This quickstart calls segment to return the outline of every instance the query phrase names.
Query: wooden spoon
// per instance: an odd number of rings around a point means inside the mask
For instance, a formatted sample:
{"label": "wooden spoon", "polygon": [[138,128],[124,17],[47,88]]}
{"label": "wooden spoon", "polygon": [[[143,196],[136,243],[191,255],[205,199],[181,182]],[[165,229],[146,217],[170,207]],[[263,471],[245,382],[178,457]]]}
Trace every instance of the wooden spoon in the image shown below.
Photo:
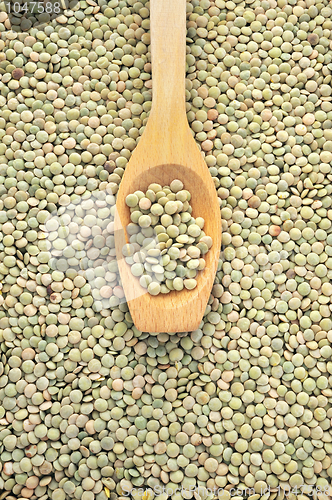
{"label": "wooden spoon", "polygon": [[[186,0],[150,0],[151,30],[151,52],[153,71],[153,104],[146,128],[126,168],[117,197],[115,220],[115,243],[119,269],[123,288],[132,318],[137,329],[147,332],[175,332],[192,331],[198,328],[204,314],[215,276],[221,245],[221,223],[220,210],[215,187],[211,176],[190,130],[186,116],[185,93],[186,25]],[[205,220],[204,232],[213,238],[213,246],[205,256],[206,268],[197,275],[197,287],[193,290],[173,291],[167,294],[152,296],[140,286],[138,278],[133,277],[129,266],[125,261],[122,254],[122,247],[129,241],[123,229],[130,223],[130,212],[125,203],[126,196],[137,190],[146,191],[150,183],[157,183],[168,186],[173,179],[180,179],[192,195],[191,202],[194,217],[202,216]]]}

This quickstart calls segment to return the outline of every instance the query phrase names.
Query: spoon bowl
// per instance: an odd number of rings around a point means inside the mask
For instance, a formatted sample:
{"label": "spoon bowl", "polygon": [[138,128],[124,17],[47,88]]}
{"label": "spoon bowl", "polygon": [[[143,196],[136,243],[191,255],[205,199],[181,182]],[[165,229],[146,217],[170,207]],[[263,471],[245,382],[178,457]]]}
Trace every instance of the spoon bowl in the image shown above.
{"label": "spoon bowl", "polygon": [[[187,121],[185,103],[185,44],[186,22],[186,0],[151,0],[151,44],[153,75],[153,106],[144,132],[127,166],[118,191],[115,218],[115,247],[122,284],[132,319],[137,329],[149,332],[166,332],[170,333],[196,330],[200,325],[212,287],[217,267],[221,242],[221,228],[220,209],[214,183],[200,151],[194,140]],[[175,178],[183,182],[184,188],[190,192],[193,217],[203,217],[205,221],[203,231],[214,240],[212,246],[204,257],[207,266],[196,276],[197,286],[192,290],[173,291],[153,297],[140,285],[139,280],[131,274],[130,266],[124,261],[121,248],[130,241],[125,229],[130,222],[130,211],[125,202],[126,196],[138,190],[146,191],[150,183],[157,183],[163,186],[169,185]]]}

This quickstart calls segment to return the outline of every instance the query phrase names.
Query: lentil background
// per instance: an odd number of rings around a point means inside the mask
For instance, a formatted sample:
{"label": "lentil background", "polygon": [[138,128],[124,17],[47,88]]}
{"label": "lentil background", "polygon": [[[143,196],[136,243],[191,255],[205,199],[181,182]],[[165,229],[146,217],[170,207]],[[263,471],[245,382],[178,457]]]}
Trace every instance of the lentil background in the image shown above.
{"label": "lentil background", "polygon": [[[123,500],[125,489],[163,485],[170,489],[194,487],[256,489],[250,500],[259,499],[262,488],[271,487],[271,500],[277,496],[277,487],[307,487],[301,499],[309,498],[310,488],[323,489],[331,483],[332,351],[331,286],[332,268],[331,200],[332,121],[331,86],[332,53],[332,9],[329,0],[188,1],[187,64],[186,94],[189,123],[216,185],[223,224],[223,244],[215,284],[200,328],[193,332],[173,334],[140,332],[135,328],[122,295],[112,248],[114,200],[124,169],[144,129],[151,106],[151,69],[149,49],[149,3],[145,1],[83,0],[45,27],[30,28],[24,35],[11,32],[4,12],[0,12],[0,232],[0,329],[1,349],[0,378],[0,498]],[[136,494],[134,500],[166,499],[166,495]],[[186,498],[205,498],[192,492],[186,492]],[[231,494],[225,490],[220,498],[228,500]],[[67,237],[71,251],[62,244]],[[172,500],[183,498],[176,492]]]}

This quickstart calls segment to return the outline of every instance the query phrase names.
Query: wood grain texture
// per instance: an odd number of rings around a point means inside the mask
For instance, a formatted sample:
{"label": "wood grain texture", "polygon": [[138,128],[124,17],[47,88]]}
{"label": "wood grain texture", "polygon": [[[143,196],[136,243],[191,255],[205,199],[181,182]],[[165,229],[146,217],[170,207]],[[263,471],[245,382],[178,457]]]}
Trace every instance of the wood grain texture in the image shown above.
{"label": "wood grain texture", "polygon": [[[214,280],[219,256],[221,241],[221,225],[220,210],[215,187],[207,167],[191,133],[187,120],[185,106],[186,0],[150,0],[151,28],[151,43],[153,78],[153,104],[146,128],[127,166],[118,192],[115,219],[115,237],[116,253],[123,287],[134,324],[141,331],[170,333],[194,330],[198,328],[205,310]],[[213,238],[213,246],[205,256],[206,268],[198,274],[196,289],[151,296],[140,285],[138,279],[132,276],[129,265],[123,259],[122,248],[126,241],[126,235],[124,230],[130,221],[130,212],[125,203],[126,196],[136,190],[145,191],[150,183],[156,182],[162,185],[169,185],[174,178],[180,179],[192,195],[191,202],[194,217],[202,216],[205,220],[204,232]]]}

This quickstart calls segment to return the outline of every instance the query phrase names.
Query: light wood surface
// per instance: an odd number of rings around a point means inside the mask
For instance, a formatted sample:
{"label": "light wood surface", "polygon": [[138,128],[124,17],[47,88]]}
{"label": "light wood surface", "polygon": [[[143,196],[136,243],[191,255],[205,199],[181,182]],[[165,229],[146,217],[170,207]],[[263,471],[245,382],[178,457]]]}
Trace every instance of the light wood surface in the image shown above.
{"label": "light wood surface", "polygon": [[[117,258],[123,287],[134,324],[139,330],[149,332],[173,332],[192,331],[198,328],[204,314],[215,276],[221,244],[221,225],[220,210],[215,187],[205,162],[194,140],[187,121],[185,106],[186,0],[150,0],[152,76],[153,80],[153,104],[146,128],[126,168],[117,197],[117,211],[115,217],[115,241]],[[186,290],[151,296],[140,285],[138,279],[132,276],[129,265],[123,260],[122,247],[127,242],[124,230],[130,221],[130,212],[125,203],[126,196],[136,190],[146,191],[149,184],[154,182],[167,186],[175,178],[180,179],[191,193],[191,204],[194,217],[202,216],[205,220],[204,232],[213,238],[213,246],[205,256],[206,268],[197,275],[197,287],[191,291]]]}

